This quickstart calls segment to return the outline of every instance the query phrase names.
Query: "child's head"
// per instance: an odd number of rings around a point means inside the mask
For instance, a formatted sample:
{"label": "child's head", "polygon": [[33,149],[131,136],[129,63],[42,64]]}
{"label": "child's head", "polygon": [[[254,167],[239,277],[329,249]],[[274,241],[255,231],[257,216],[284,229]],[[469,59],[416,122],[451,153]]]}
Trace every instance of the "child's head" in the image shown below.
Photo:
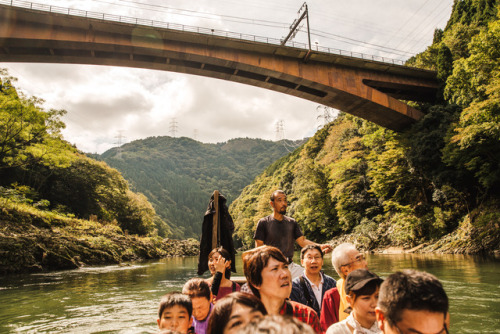
{"label": "child's head", "polygon": [[210,307],[212,298],[212,294],[210,288],[208,284],[204,279],[200,278],[193,278],[186,282],[182,291],[185,294],[191,299],[193,310],[193,316],[196,320],[201,321],[205,320],[208,316],[210,312]]}
{"label": "child's head", "polygon": [[380,285],[382,284],[383,280],[375,274],[368,270],[364,269],[358,269],[351,272],[346,278],[345,289],[347,300],[352,310],[354,318],[363,325],[368,328],[376,321],[375,308],[377,304]]}
{"label": "child's head", "polygon": [[186,333],[192,324],[192,310],[193,310],[191,301],[189,297],[179,292],[171,292],[164,295],[161,300],[160,303],[157,322],[160,329],[168,329],[182,333]]}

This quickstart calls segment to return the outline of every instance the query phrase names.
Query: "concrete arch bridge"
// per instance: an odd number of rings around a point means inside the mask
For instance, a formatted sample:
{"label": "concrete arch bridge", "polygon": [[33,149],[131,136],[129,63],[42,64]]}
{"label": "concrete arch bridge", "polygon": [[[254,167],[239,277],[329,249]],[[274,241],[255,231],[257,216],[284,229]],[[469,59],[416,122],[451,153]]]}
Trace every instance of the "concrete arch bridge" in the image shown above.
{"label": "concrete arch bridge", "polygon": [[0,62],[65,63],[122,66],[161,70],[192,74],[238,82],[276,91],[313,101],[358,116],[395,131],[401,131],[422,116],[421,112],[409,106],[400,100],[421,101],[433,101],[438,86],[434,72],[388,63],[386,59],[358,54],[343,54],[337,50],[326,49],[310,50],[303,45],[288,43],[282,46],[278,40],[166,23],[50,6],[15,0],[0,0]]}

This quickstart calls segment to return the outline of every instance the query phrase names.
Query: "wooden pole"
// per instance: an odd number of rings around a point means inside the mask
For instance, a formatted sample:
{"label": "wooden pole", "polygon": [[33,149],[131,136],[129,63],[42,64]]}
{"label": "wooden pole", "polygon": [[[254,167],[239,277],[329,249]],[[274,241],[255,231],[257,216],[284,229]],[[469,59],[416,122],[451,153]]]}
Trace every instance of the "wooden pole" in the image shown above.
{"label": "wooden pole", "polygon": [[213,194],[214,196],[214,204],[215,212],[213,215],[213,220],[212,239],[212,249],[218,247],[218,242],[219,222],[219,191],[215,190]]}

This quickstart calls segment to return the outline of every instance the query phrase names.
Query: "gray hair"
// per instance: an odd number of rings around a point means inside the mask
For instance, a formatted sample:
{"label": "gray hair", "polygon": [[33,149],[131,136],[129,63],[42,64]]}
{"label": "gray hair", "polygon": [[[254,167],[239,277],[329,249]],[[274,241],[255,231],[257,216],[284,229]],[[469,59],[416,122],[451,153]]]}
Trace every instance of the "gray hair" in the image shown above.
{"label": "gray hair", "polygon": [[339,245],[332,251],[332,264],[334,268],[338,274],[341,278],[345,278],[341,270],[341,266],[342,266],[347,263],[348,263],[349,259],[348,255],[349,251],[353,250],[357,250],[357,249],[354,244],[350,243],[343,243]]}
{"label": "gray hair", "polygon": [[258,333],[265,334],[315,334],[314,329],[310,325],[290,316],[272,315],[267,315],[249,323],[248,325],[240,329],[237,333],[240,334],[254,334]]}

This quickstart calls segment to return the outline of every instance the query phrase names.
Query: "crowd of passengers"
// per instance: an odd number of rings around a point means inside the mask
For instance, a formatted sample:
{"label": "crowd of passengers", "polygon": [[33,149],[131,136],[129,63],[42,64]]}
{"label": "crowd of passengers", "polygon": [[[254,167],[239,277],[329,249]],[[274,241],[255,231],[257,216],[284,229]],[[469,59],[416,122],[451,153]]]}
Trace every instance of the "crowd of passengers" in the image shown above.
{"label": "crowd of passengers", "polygon": [[448,298],[439,280],[429,273],[412,270],[404,270],[393,273],[384,280],[368,269],[364,254],[360,253],[352,243],[341,244],[332,251],[332,264],[340,279],[336,280],[322,272],[324,246],[311,243],[301,249],[301,264],[304,271],[293,279],[289,266],[290,260],[276,247],[267,245],[259,246],[242,254],[243,268],[247,283],[241,286],[231,280],[231,265],[229,253],[222,248],[213,249],[209,256],[209,268],[212,275],[209,279],[194,278],[187,281],[181,292],[172,292],[163,296],[160,302],[157,322],[161,333],[229,334],[234,333],[293,333],[362,334],[391,333],[448,334],[449,323]]}

